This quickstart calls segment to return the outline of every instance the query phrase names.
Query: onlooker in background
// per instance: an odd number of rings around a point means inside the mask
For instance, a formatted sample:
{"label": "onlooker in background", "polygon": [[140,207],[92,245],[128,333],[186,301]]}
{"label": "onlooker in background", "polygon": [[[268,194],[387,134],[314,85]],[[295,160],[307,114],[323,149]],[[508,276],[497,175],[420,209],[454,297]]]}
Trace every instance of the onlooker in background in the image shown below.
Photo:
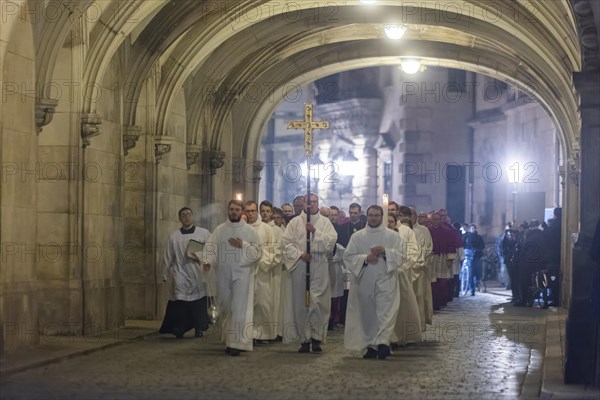
{"label": "onlooker in background", "polygon": [[512,302],[516,303],[520,302],[520,293],[518,281],[518,267],[517,260],[519,232],[518,230],[512,229],[512,224],[510,224],[508,229],[505,230],[502,243],[502,255],[505,261],[509,278],[507,287],[510,287],[512,294]]}
{"label": "onlooker in background", "polygon": [[482,272],[482,263],[483,251],[485,247],[485,244],[482,237],[477,232],[476,225],[470,224],[469,231],[464,237],[465,249],[465,259],[469,268],[469,278],[470,276],[469,288],[471,291],[471,296],[475,296],[475,290],[478,282],[481,278]]}
{"label": "onlooker in background", "polygon": [[550,276],[555,276],[556,278],[553,282],[551,279],[551,288],[550,303],[554,306],[559,306],[560,300],[560,282],[561,246],[562,213],[562,208],[555,208],[553,213],[554,217],[551,221],[551,224],[543,231],[546,251],[545,252],[547,266]]}
{"label": "onlooker in background", "polygon": [[511,223],[508,223],[505,228],[503,232],[497,237],[495,245],[496,245],[496,250],[498,258],[499,266],[498,277],[499,283],[503,286],[508,290],[510,286],[509,287],[509,282],[507,270],[506,262],[503,255],[503,240],[505,236],[506,230],[510,229]]}
{"label": "onlooker in background", "polygon": [[524,306],[526,302],[529,290],[529,286],[531,281],[531,275],[543,268],[545,261],[544,249],[545,245],[544,235],[540,228],[540,222],[536,220],[531,220],[528,225],[530,227],[522,234],[523,240],[519,241],[518,255],[519,283],[520,287],[521,301],[514,306]]}
{"label": "onlooker in background", "polygon": [[[453,279],[454,283],[453,292],[453,297],[459,298],[461,285],[460,274],[464,259],[465,259],[464,242],[461,234],[461,239],[459,244],[457,244],[457,257],[454,259],[452,268],[453,272]],[[452,224],[455,230],[460,234],[462,225],[457,222]]]}

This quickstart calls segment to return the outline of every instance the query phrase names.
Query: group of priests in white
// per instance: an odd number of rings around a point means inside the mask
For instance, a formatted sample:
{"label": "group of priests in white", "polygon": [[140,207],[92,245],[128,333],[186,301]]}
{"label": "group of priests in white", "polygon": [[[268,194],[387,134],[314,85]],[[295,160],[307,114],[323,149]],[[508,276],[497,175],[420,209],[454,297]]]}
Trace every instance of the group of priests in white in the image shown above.
{"label": "group of priests in white", "polygon": [[[382,208],[375,205],[367,209],[367,226],[352,235],[346,249],[336,243],[338,235],[331,221],[319,213],[319,197],[312,193],[306,201],[310,217],[304,211],[290,220],[285,228],[275,225],[263,208],[273,208],[269,202],[261,202],[260,209],[262,220],[258,216],[259,208],[256,202],[229,201],[227,221],[216,227],[212,233],[193,225],[191,210],[187,207],[179,211],[179,219],[183,226],[172,234],[167,244],[162,279],[170,282],[169,299],[161,333],[171,333],[180,338],[189,330],[195,327],[195,336],[199,338],[208,327],[207,298],[216,300],[219,312],[218,324],[226,347],[225,353],[234,356],[253,349],[253,345],[267,343],[280,338],[284,343],[300,343],[299,353],[320,353],[327,334],[331,303],[330,265],[334,259],[340,274],[349,273],[351,277],[344,337],[345,348],[364,352],[363,358],[385,359],[391,352],[391,343],[401,345],[421,341],[421,332],[427,319],[427,286],[431,284],[425,248],[411,228],[400,224],[394,229],[388,229]],[[202,249],[190,253],[190,238],[203,243]],[[307,292],[307,262],[311,265]],[[306,244],[310,239],[310,253]]]}

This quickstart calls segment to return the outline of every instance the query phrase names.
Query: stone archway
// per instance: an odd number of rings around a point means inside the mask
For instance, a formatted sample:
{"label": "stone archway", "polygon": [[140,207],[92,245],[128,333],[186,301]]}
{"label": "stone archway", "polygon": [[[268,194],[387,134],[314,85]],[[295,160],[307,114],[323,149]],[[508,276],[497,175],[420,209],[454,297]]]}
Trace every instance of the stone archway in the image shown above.
{"label": "stone archway", "polygon": [[[381,2],[381,8],[366,12],[360,0],[351,0],[319,7],[312,1],[298,1],[295,8],[282,1],[225,1],[216,8],[205,7],[211,2],[194,1],[115,1],[88,33],[85,12],[94,2],[88,0],[64,2],[56,20],[36,23],[23,19],[31,28],[35,52],[32,76],[41,88],[57,77],[56,66],[62,52],[71,56],[75,67],[72,76],[82,83],[103,83],[112,74],[121,75],[113,80],[128,91],[113,104],[94,104],[87,93],[82,91],[61,120],[48,126],[64,133],[66,160],[80,159],[79,147],[95,134],[95,141],[85,154],[116,160],[119,174],[127,173],[121,163],[134,160],[143,166],[143,179],[131,185],[131,195],[139,199],[139,204],[121,215],[125,201],[120,193],[130,189],[119,180],[110,201],[98,205],[93,203],[108,192],[88,184],[81,177],[72,179],[68,190],[53,192],[56,197],[71,195],[74,199],[58,212],[70,225],[75,239],[81,229],[83,207],[102,209],[108,225],[98,229],[102,217],[87,223],[96,229],[89,240],[123,239],[128,231],[144,234],[146,244],[139,250],[150,267],[144,271],[149,282],[157,264],[157,249],[163,241],[154,225],[138,226],[136,218],[151,220],[168,215],[177,202],[193,200],[201,204],[230,196],[233,186],[231,176],[217,183],[208,175],[223,164],[223,152],[229,161],[255,162],[259,136],[273,107],[261,100],[249,105],[237,101],[248,83],[272,81],[280,88],[291,80],[307,82],[337,69],[347,69],[362,62],[396,64],[401,51],[385,50],[381,26],[397,16],[412,27],[407,34],[408,51],[423,51],[422,56],[449,66],[470,66],[474,70],[521,82],[537,82],[537,91],[560,128],[564,148],[568,157],[566,201],[571,211],[565,221],[563,249],[568,251],[571,233],[580,232],[573,260],[573,286],[579,288],[591,267],[586,257],[594,224],[579,214],[584,209],[593,219],[599,217],[597,173],[598,127],[598,3],[585,0],[546,2],[501,2],[505,15],[496,15],[486,2],[465,2],[469,8],[456,10],[440,9],[440,1],[424,0],[417,7],[393,1]],[[35,116],[38,129],[49,123],[57,105],[48,101],[45,91],[36,92],[37,107],[18,106],[20,111],[28,112],[28,122]],[[96,266],[104,274],[102,281],[118,294],[122,262],[114,258]],[[100,306],[91,313],[109,327],[120,323],[122,315]],[[184,181],[217,190],[204,197],[177,194],[185,189]],[[208,81],[216,87],[201,101],[192,98]],[[4,204],[11,204],[4,184],[2,188],[3,223],[10,216]],[[583,295],[574,290],[573,311],[585,308]],[[58,6],[57,2],[31,1],[10,3],[44,7]],[[75,32],[78,49],[65,50],[65,39]],[[7,141],[10,125],[3,120],[2,143]],[[194,161],[203,153],[208,173]],[[160,191],[152,181],[157,175],[167,189]],[[3,236],[3,242],[21,234],[13,229]],[[2,107],[3,115],[12,116],[7,102]],[[143,137],[138,148],[134,148],[136,137]],[[48,220],[36,219],[32,224],[41,225]],[[37,186],[32,186],[33,196],[37,200]],[[228,92],[228,84],[239,85]],[[157,301],[148,307],[156,311]],[[106,131],[99,135],[100,123]],[[172,222],[165,217],[165,228]],[[61,146],[55,141],[53,151]],[[457,23],[458,15],[466,19]],[[164,163],[156,165],[162,155]],[[219,100],[215,93],[225,94]],[[14,306],[5,306],[12,313]]]}

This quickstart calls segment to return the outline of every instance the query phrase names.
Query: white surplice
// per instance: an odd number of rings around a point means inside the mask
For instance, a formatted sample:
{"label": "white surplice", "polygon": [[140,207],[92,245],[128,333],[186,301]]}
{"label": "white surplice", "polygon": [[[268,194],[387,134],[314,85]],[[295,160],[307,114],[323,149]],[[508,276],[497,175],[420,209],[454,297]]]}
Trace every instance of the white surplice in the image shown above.
{"label": "white surplice", "polygon": [[[204,248],[206,260],[214,267],[216,278],[216,287],[223,337],[227,347],[248,351],[252,351],[254,329],[253,322],[254,271],[262,253],[259,236],[254,229],[243,221],[235,222],[227,221],[216,228],[210,237]],[[241,249],[231,246],[228,241],[231,238],[240,238],[243,242]]]}
{"label": "white surplice", "polygon": [[258,219],[257,221],[249,225],[253,227],[259,235],[262,251],[262,255],[255,270],[254,283],[254,314],[253,318],[254,332],[254,339],[261,340],[271,340],[275,339],[277,335],[276,318],[273,312],[273,293],[274,289],[273,274],[272,270],[281,264],[281,253],[279,245],[275,239],[272,227]]}
{"label": "white surplice", "polygon": [[162,269],[161,275],[164,281],[168,276],[172,278],[169,285],[169,300],[174,301],[180,300],[187,301],[193,301],[198,300],[207,295],[206,285],[202,279],[200,266],[193,260],[187,256],[186,251],[188,244],[191,239],[204,243],[209,239],[210,233],[208,230],[196,226],[193,233],[183,234],[180,229],[172,233],[166,246],[164,253],[164,263]]}
{"label": "white surplice", "polygon": [[[344,263],[346,267],[352,274],[352,278],[349,293],[344,336],[344,346],[349,350],[361,351],[370,346],[375,347],[380,344],[389,345],[394,329],[400,303],[400,293],[398,289],[398,268],[405,263],[406,254],[402,250],[401,236],[381,225],[375,229],[367,225],[364,229],[360,230],[352,235],[344,255]],[[385,255],[380,255],[377,264],[367,264],[366,260],[371,248],[382,245],[385,249]]]}
{"label": "white surplice", "polygon": [[331,290],[331,298],[342,297],[346,288],[346,283],[344,274],[346,270],[343,263],[343,259],[345,248],[338,243],[335,246],[335,254],[330,255],[329,264],[329,270]]}
{"label": "white surplice", "polygon": [[269,224],[273,231],[273,235],[279,254],[279,263],[272,268],[272,306],[273,304],[272,315],[274,319],[274,324],[276,331],[276,336],[282,336],[283,317],[283,300],[281,294],[281,285],[284,267],[282,262],[281,251],[281,237],[285,229],[284,227],[279,227],[271,220]]}
{"label": "white surplice", "polygon": [[288,273],[284,275],[283,291],[285,296],[283,338],[283,342],[306,342],[312,339],[323,341],[326,335],[331,306],[329,272],[327,254],[332,251],[337,239],[337,233],[329,219],[318,214],[311,215],[311,224],[317,229],[311,236],[311,250],[312,260],[310,264],[310,303],[308,309],[305,305],[306,281],[306,263],[299,258],[306,250],[307,233],[306,228],[307,215],[303,212],[290,221],[281,239],[283,255],[283,261]]}
{"label": "white surplice", "polygon": [[400,225],[398,228],[398,233],[401,239],[401,247],[406,253],[406,257],[404,262],[398,271],[398,279],[400,295],[400,305],[392,339],[392,341],[402,345],[422,341],[421,326],[418,303],[413,288],[413,282],[416,277],[414,269],[420,254],[420,248],[413,232],[408,226]]}

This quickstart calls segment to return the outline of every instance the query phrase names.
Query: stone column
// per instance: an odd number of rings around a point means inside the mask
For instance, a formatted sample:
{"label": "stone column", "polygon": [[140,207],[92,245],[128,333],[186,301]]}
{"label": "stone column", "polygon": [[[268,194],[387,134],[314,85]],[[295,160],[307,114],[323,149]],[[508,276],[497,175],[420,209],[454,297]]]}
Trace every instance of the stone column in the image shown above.
{"label": "stone column", "polygon": [[600,123],[600,75],[597,70],[574,74],[574,83],[581,97],[580,108],[582,126],[580,137],[580,161],[577,163],[577,157],[572,157],[572,162],[568,172],[575,178],[579,172],[578,163],[581,171],[580,182],[580,230],[573,251],[572,294],[567,324],[565,383],[598,383],[599,366],[594,352],[598,350],[598,331],[599,317],[591,300],[593,293],[597,293],[600,289],[599,276],[600,266],[592,261],[589,254],[596,223],[600,217],[600,185],[598,181],[598,171],[600,171]]}
{"label": "stone column", "polygon": [[362,157],[358,156],[363,160],[357,171],[360,175],[356,174],[353,184],[354,198],[362,205],[365,212],[367,207],[373,204],[378,204],[378,152],[373,146],[377,137],[369,137],[369,140],[355,139],[356,147],[356,154],[362,153]]}
{"label": "stone column", "polygon": [[258,198],[259,190],[259,185],[262,178],[262,172],[264,168],[264,161],[256,160],[251,163],[251,175],[247,181],[246,185],[247,189],[251,194],[253,199],[259,203],[260,203]]}
{"label": "stone column", "polygon": [[[215,177],[217,170],[223,167],[225,158],[225,152],[214,150],[204,150],[201,154],[201,171],[202,175],[201,184],[201,192],[200,197],[203,208],[205,209],[214,202],[214,195],[213,186],[215,183]],[[202,213],[200,222],[202,226],[208,229],[214,228],[213,223],[220,222],[222,221],[213,221],[213,212],[208,212],[206,213]]]}

